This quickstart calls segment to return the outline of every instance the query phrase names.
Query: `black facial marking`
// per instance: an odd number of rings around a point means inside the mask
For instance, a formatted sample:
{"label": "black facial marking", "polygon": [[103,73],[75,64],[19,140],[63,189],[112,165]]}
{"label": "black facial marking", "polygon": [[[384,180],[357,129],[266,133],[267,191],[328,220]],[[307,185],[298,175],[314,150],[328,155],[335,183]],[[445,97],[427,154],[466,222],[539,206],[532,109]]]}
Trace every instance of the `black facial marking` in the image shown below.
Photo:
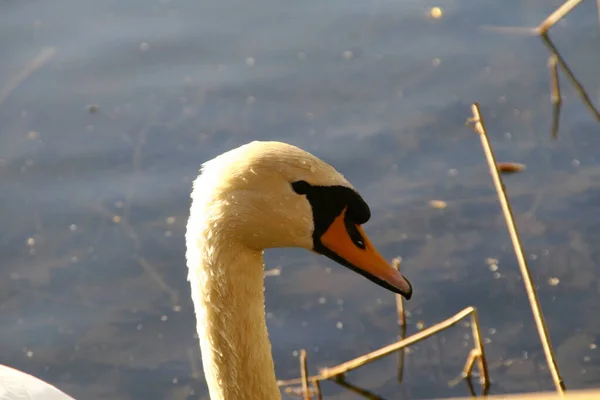
{"label": "black facial marking", "polygon": [[295,192],[299,194],[307,194],[308,190],[309,190],[310,186],[306,181],[297,181],[292,183],[292,186]]}
{"label": "black facial marking", "polygon": [[406,296],[406,294],[401,292],[387,282],[382,280],[355,266],[322,244],[321,238],[335,220],[346,207],[344,223],[349,236],[355,245],[361,249],[365,249],[365,243],[364,239],[355,226],[365,224],[370,218],[370,210],[367,204],[357,192],[347,187],[341,186],[316,186],[303,181],[297,181],[292,183],[293,190],[300,195],[306,195],[308,200],[312,207],[314,228],[313,237],[313,250],[365,277],[376,284],[393,292]]}
{"label": "black facial marking", "polygon": [[365,249],[364,240],[356,228],[356,225],[360,225],[366,223],[370,218],[370,210],[367,204],[357,192],[350,188],[343,186],[315,186],[311,185],[305,181],[297,181],[292,183],[292,187],[296,193],[307,196],[307,198],[312,207],[314,228],[313,236],[314,250],[320,252],[318,248],[323,247],[320,241],[320,237],[324,234],[333,222],[342,212],[346,207],[345,224],[346,228],[350,237],[359,248]]}

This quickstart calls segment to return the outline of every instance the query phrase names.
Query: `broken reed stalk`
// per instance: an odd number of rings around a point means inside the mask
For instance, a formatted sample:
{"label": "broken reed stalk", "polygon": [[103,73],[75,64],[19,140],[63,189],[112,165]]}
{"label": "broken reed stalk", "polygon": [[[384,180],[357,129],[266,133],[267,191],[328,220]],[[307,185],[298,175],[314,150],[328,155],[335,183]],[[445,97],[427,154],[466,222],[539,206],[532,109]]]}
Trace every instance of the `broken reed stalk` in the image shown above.
{"label": "broken reed stalk", "polygon": [[475,362],[477,358],[477,350],[473,348],[470,352],[468,357],[463,368],[463,377],[464,379],[465,375],[470,375],[475,364]]}
{"label": "broken reed stalk", "polygon": [[583,86],[577,79],[560,54],[549,37],[547,33],[545,34],[541,34],[541,38],[544,43],[555,57],[556,61],[573,85],[580,96],[583,102],[593,114],[596,120],[600,121],[600,112],[597,110]]}
{"label": "broken reed stalk", "polygon": [[554,25],[561,19],[567,15],[570,11],[584,0],[568,0],[558,8],[550,15],[536,28],[538,33],[542,35],[546,34],[549,29]]}
{"label": "broken reed stalk", "polygon": [[306,349],[301,349],[299,358],[300,362],[300,366],[302,383],[302,391],[304,400],[311,400],[311,396],[309,390],[308,376],[307,359]]}
{"label": "broken reed stalk", "polygon": [[[399,294],[395,294],[397,314],[398,316],[398,324],[401,326],[406,326],[406,317],[404,308],[403,297]],[[401,258],[397,257],[392,260],[392,264],[395,269],[400,270],[400,266]]]}
{"label": "broken reed stalk", "polygon": [[[487,367],[487,363],[481,335],[480,327],[477,314],[477,311],[474,307],[471,316],[472,320],[471,324],[473,340],[477,350],[476,360],[478,364],[478,368],[481,375],[480,382],[485,383],[484,390],[487,388],[489,380],[489,375]],[[467,374],[463,370],[463,376],[466,378],[471,376],[470,370]]]}
{"label": "broken reed stalk", "polygon": [[[325,368],[321,370],[322,379],[327,379],[344,374],[352,370],[377,360],[392,353],[431,336],[454,325],[464,318],[469,315],[473,315],[475,311],[475,307],[468,307],[455,315],[429,328],[423,330],[405,339],[401,340],[372,352],[331,368]],[[482,383],[487,383],[484,379],[488,378],[487,370],[487,366],[483,364],[481,372]],[[483,349],[483,343],[474,343],[477,349]],[[476,325],[478,322],[476,319],[471,322]],[[474,341],[481,338],[473,337]]]}
{"label": "broken reed stalk", "polygon": [[548,60],[548,65],[550,72],[551,94],[551,100],[553,108],[552,137],[553,139],[557,139],[560,116],[560,111],[562,100],[560,89],[558,73],[557,62],[557,58],[555,54],[551,54]]}
{"label": "broken reed stalk", "polygon": [[472,107],[473,116],[471,120],[474,129],[479,135],[494,183],[515,252],[532,311],[547,361],[557,392],[562,395],[565,390],[564,383],[560,375],[557,364],[555,360],[547,329],[537,295],[525,257],[516,225],[514,219],[509,201],[500,175],[496,166],[496,162],[494,154],[488,138],[484,122],[481,116],[479,104],[473,102]]}
{"label": "broken reed stalk", "polygon": [[[400,339],[406,339],[406,317],[402,295],[396,293],[395,297],[396,303],[396,307],[398,318],[398,323],[400,326]],[[403,379],[404,367],[405,353],[404,349],[400,349],[398,356],[398,366],[397,379],[398,383],[402,383]],[[401,257],[397,257],[392,260],[392,265],[399,271],[400,269]]]}
{"label": "broken reed stalk", "polygon": [[[403,380],[404,371],[405,357],[405,349],[401,349],[399,352],[398,365],[397,378],[397,382],[402,384]],[[402,340],[406,338],[406,324],[401,325],[401,331],[400,340]]]}
{"label": "broken reed stalk", "polygon": [[[480,370],[480,381],[485,390],[489,385],[489,376],[481,339],[478,320],[476,316],[476,311],[474,307],[468,307],[453,316],[447,319],[406,338],[354,359],[330,368],[325,368],[321,370],[319,375],[309,377],[308,380],[313,381],[318,381],[335,379],[350,371],[382,358],[394,352],[423,340],[439,332],[447,329],[455,325],[467,316],[471,316],[471,324],[475,325],[473,337],[475,347],[473,350],[477,351],[478,363],[478,367]],[[285,386],[296,385],[302,383],[302,378],[283,381],[278,381],[278,386]],[[464,377],[471,377],[467,373],[463,371]]]}

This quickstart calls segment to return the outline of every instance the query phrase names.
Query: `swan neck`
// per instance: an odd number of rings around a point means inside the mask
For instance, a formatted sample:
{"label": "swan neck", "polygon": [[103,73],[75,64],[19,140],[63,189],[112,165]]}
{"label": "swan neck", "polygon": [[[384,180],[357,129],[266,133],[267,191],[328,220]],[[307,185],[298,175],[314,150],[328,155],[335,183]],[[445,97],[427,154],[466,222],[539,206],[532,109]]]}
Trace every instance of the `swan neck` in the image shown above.
{"label": "swan neck", "polygon": [[262,251],[253,250],[229,241],[215,242],[214,235],[212,240],[204,240],[202,245],[198,247],[196,253],[188,248],[188,260],[193,301],[197,318],[197,330],[199,338],[205,375],[209,389],[211,400],[280,400],[281,396],[276,380],[270,342],[268,336],[265,314],[264,281],[264,272]]}

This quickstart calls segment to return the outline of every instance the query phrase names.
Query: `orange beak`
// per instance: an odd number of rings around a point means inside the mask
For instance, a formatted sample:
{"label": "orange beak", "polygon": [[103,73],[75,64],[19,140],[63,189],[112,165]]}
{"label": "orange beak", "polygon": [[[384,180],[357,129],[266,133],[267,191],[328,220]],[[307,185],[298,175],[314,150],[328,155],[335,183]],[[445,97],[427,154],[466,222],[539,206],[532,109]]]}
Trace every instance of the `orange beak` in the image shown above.
{"label": "orange beak", "polygon": [[377,284],[403,296],[408,300],[412,295],[412,287],[409,281],[395,268],[390,265],[380,254],[372,244],[360,226],[355,224],[347,225],[351,222],[345,220],[346,210],[345,208],[320,238],[320,242],[328,251],[323,251],[324,255],[364,276]]}

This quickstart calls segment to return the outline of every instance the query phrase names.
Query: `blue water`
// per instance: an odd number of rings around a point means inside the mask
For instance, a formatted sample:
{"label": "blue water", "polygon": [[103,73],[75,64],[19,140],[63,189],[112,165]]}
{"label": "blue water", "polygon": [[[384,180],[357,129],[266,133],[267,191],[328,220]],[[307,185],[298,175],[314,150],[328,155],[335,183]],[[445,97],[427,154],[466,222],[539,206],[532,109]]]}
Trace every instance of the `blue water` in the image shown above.
{"label": "blue water", "polygon": [[[600,387],[600,335],[597,237],[599,233],[600,127],[561,72],[563,103],[558,140],[550,139],[551,111],[546,49],[539,38],[494,30],[488,26],[535,26],[562,2],[558,1],[474,1],[429,3],[422,1],[214,1],[162,0],[157,2],[62,0],[52,1],[0,1],[0,247],[0,361],[50,381],[79,399],[207,399],[184,260],[184,229],[189,203],[190,185],[201,163],[228,149],[256,139],[276,139],[296,144],[335,165],[359,190],[372,207],[373,217],[365,229],[386,257],[403,256],[402,269],[414,284],[415,296],[407,305],[410,335],[422,324],[429,326],[472,304],[479,310],[494,393],[553,389],[478,137],[465,124],[472,101],[480,101],[498,159],[527,164],[525,172],[505,178],[563,377],[568,388]],[[307,348],[311,373],[397,340],[394,296],[326,259],[298,250],[267,251],[267,268],[281,267],[281,276],[266,278],[268,322],[279,379],[298,377],[297,349]],[[349,380],[387,398],[427,398],[469,394],[464,384],[449,389],[448,382],[459,374],[470,347],[470,329],[461,325],[412,347],[406,359],[404,383],[396,383],[396,355],[350,373]],[[600,104],[600,33],[594,1],[587,0],[551,31],[552,38],[596,105]],[[322,384],[327,399],[360,398],[331,383]],[[445,14],[438,21],[426,16],[430,7],[439,5]],[[431,199],[446,200],[448,207],[441,210],[428,206]],[[498,270],[491,271],[485,258],[498,258]]]}

